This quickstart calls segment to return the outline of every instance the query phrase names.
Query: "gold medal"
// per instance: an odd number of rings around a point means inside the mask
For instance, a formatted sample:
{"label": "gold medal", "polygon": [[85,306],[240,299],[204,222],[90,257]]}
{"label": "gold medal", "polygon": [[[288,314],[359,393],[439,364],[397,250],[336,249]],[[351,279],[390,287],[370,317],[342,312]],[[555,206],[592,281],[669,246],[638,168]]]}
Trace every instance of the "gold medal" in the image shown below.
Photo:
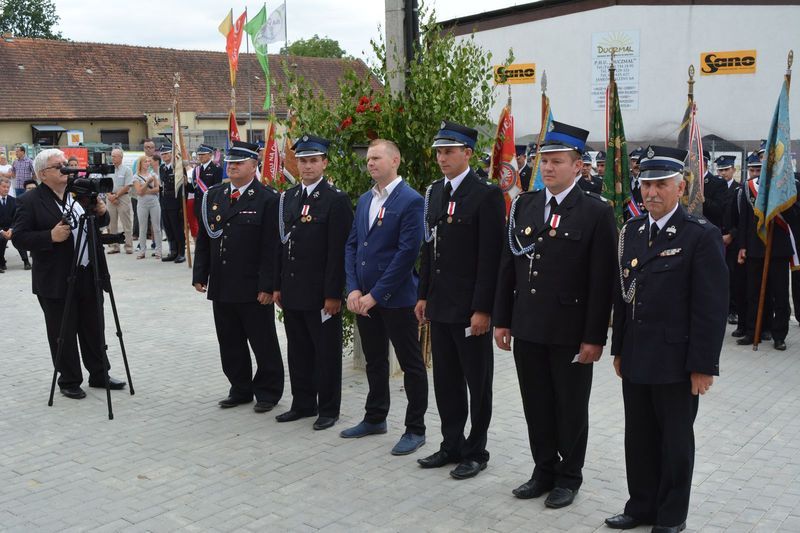
{"label": "gold medal", "polygon": [[557,233],[558,232],[554,229],[551,229],[548,234],[549,234],[550,237],[555,237]]}
{"label": "gold medal", "polygon": [[448,216],[447,219],[447,223],[452,223],[453,219],[453,217],[452,216]]}
{"label": "gold medal", "polygon": [[312,216],[311,215],[307,215],[306,217],[306,221],[309,222],[313,221],[312,220]]}
{"label": "gold medal", "polygon": [[380,219],[378,219],[376,223],[378,225],[376,226],[381,226],[382,224],[382,220]]}
{"label": "gold medal", "polygon": [[212,210],[215,211],[218,209],[218,205],[216,204],[215,203],[212,207]]}
{"label": "gold medal", "polygon": [[532,233],[532,231],[531,227],[526,227],[524,231],[524,233],[527,237],[528,236]]}
{"label": "gold medal", "polygon": [[217,215],[215,219],[218,223],[221,219],[221,216],[219,215]]}
{"label": "gold medal", "polygon": [[210,223],[210,227],[213,231],[215,229],[215,225],[212,223],[211,225]]}
{"label": "gold medal", "polygon": [[626,267],[623,271],[623,276],[626,278],[628,278],[630,274],[630,270],[627,268]]}
{"label": "gold medal", "polygon": [[303,223],[307,222],[306,218],[305,216],[301,216],[300,222],[301,221]]}
{"label": "gold medal", "polygon": [[635,268],[638,264],[638,260],[637,258],[633,258],[631,261],[631,266]]}

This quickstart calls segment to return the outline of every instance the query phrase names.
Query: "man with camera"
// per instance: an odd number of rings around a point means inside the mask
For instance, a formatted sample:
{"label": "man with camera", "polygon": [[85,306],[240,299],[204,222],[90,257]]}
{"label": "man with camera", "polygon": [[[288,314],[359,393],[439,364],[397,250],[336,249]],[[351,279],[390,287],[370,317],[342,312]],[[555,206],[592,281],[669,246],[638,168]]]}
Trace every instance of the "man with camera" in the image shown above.
{"label": "man with camera", "polygon": [[[105,379],[109,364],[104,352],[102,329],[104,323],[101,299],[98,303],[94,277],[95,269],[99,269],[99,278],[108,280],[107,265],[98,240],[96,257],[98,264],[93,264],[84,238],[80,249],[75,249],[81,215],[90,209],[97,217],[97,227],[108,224],[109,218],[105,204],[101,201],[80,203],[67,192],[69,176],[61,171],[67,162],[63,152],[55,148],[39,152],[34,161],[34,170],[40,186],[19,197],[13,230],[12,241],[16,247],[31,251],[33,259],[32,286],[42,308],[52,357],[55,361],[62,321],[66,321],[62,352],[56,368],[60,374],[58,381],[62,394],[73,399],[85,398],[86,394],[80,386],[83,380],[78,351],[78,341],[84,365],[90,372],[89,387],[105,388]],[[68,281],[73,265],[78,262],[74,297],[69,303],[66,299]],[[110,388],[116,390],[123,389],[127,383],[109,377]]]}

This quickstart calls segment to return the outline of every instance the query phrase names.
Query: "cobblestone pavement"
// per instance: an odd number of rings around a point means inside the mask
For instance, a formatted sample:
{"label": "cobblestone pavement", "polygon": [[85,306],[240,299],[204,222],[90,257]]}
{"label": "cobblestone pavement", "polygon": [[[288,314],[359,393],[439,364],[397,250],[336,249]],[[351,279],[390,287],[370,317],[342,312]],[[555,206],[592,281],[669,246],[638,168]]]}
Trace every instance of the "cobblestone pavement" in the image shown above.
{"label": "cobblestone pavement", "polygon": [[[136,393],[113,392],[115,420],[107,420],[105,390],[87,389],[88,398],[76,402],[57,394],[53,408],[47,406],[51,369],[41,312],[14,249],[7,252],[10,270],[0,276],[0,316],[4,325],[0,382],[3,406],[0,422],[0,530],[7,531],[401,531],[604,531],[603,518],[620,511],[626,499],[621,388],[606,353],[596,368],[591,403],[591,426],[584,484],[573,506],[560,510],[545,510],[542,499],[522,501],[512,497],[510,490],[529,478],[532,466],[512,356],[496,352],[493,419],[489,438],[490,464],[477,478],[459,482],[448,477],[447,469],[421,470],[415,460],[439,448],[439,422],[433,395],[428,413],[428,443],[416,454],[397,458],[388,453],[401,433],[405,401],[401,378],[392,379],[393,404],[387,434],[356,440],[342,440],[337,432],[361,419],[367,386],[364,373],[352,369],[351,358],[344,361],[342,420],[331,431],[313,432],[310,419],[278,425],[273,416],[289,407],[289,390],[273,413],[258,415],[248,405],[221,411],[216,402],[226,395],[227,383],[221,371],[209,302],[191,288],[188,267],[125,255],[108,256]],[[727,336],[721,363],[722,377],[702,400],[696,426],[698,450],[688,528],[695,531],[800,531],[800,328],[793,321],[786,352],[776,352],[768,342],[757,352],[738,346]],[[124,378],[124,371],[106,298],[112,376]]]}

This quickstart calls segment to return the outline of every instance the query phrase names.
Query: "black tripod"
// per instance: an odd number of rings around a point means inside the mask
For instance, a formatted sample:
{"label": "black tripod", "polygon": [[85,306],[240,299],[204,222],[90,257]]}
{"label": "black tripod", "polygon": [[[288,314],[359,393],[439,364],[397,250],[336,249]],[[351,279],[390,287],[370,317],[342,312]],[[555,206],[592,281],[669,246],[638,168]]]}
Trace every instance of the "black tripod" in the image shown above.
{"label": "black tripod", "polygon": [[[63,350],[67,326],[67,314],[75,297],[75,287],[79,268],[84,251],[88,251],[89,259],[92,270],[97,307],[100,313],[98,328],[102,350],[102,362],[105,368],[104,376],[107,400],[109,420],[113,420],[109,376],[109,365],[107,355],[107,348],[102,310],[102,294],[103,288],[100,282],[100,264],[97,256],[99,231],[97,231],[95,215],[83,213],[80,217],[78,223],[78,230],[67,288],[65,306],[57,342],[57,350],[54,360],[54,369],[48,405],[52,407],[59,365]],[[116,335],[119,340],[130,392],[130,396],[135,394],[130,372],[114,296],[109,277],[107,281],[107,289],[109,294],[116,327]]]}

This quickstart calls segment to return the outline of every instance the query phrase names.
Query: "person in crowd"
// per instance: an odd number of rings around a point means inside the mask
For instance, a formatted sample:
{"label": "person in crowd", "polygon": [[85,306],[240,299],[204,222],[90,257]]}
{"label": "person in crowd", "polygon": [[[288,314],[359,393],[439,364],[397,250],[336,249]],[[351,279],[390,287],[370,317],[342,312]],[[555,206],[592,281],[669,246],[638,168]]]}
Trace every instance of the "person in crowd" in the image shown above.
{"label": "person in crowd", "polygon": [[[132,233],[132,213],[131,190],[133,179],[131,169],[123,164],[124,155],[122,149],[117,148],[112,150],[111,157],[115,170],[113,175],[114,187],[112,192],[106,194],[108,209],[110,220],[108,227],[110,233],[115,234],[120,230],[124,233],[124,249],[126,254],[133,254]],[[119,244],[113,244],[109,246],[108,254],[115,254],[120,252]]]}
{"label": "person in crowd", "polygon": [[137,205],[138,217],[142,224],[143,230],[139,234],[139,241],[137,259],[144,259],[146,255],[146,244],[148,223],[152,224],[153,232],[153,241],[156,246],[153,256],[161,260],[162,246],[160,226],[160,219],[161,213],[158,198],[160,187],[159,177],[156,171],[156,163],[153,158],[145,155],[138,158],[136,163],[137,173],[133,181],[134,190],[138,200]]}

